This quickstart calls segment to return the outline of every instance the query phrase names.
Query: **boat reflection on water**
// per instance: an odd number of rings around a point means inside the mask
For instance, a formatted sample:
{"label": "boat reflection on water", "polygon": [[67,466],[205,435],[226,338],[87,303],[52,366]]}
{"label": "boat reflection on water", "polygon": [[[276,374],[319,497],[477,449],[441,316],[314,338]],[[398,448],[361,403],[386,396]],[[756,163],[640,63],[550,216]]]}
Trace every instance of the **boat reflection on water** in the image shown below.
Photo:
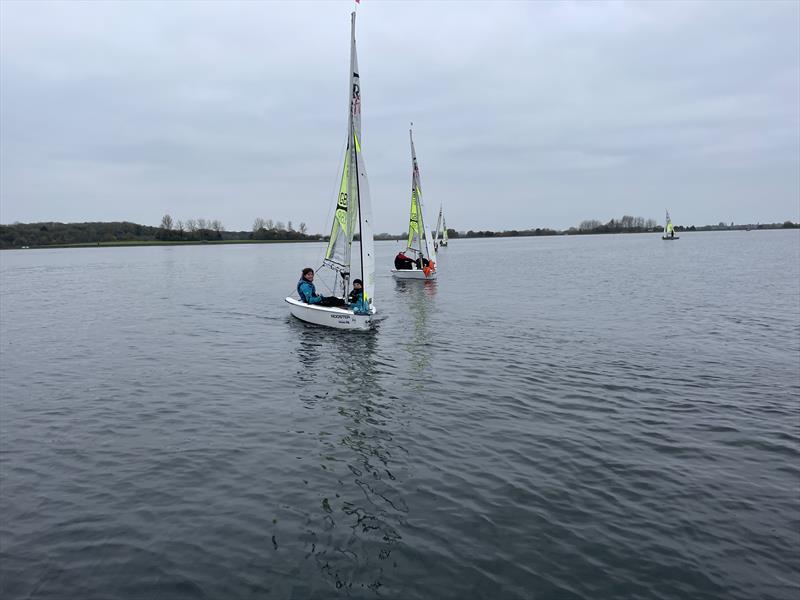
{"label": "boat reflection on water", "polygon": [[401,294],[402,301],[408,308],[409,320],[413,325],[412,335],[406,346],[410,361],[410,372],[408,376],[414,386],[421,387],[421,379],[430,364],[430,334],[428,320],[432,302],[437,292],[437,284],[436,280],[416,281],[396,280],[397,293]]}
{"label": "boat reflection on water", "polygon": [[394,441],[395,433],[403,427],[403,404],[382,389],[380,378],[387,370],[378,353],[379,340],[377,332],[345,333],[292,321],[298,340],[296,351],[303,379],[300,397],[304,410],[301,414],[304,433],[315,438],[308,449],[302,478],[302,506],[293,506],[292,511],[303,511],[302,525],[297,534],[307,560],[313,560],[325,581],[338,589],[363,588],[388,591],[381,575],[387,568],[397,568],[397,554],[408,509],[400,491],[400,482],[407,477],[407,451]]}

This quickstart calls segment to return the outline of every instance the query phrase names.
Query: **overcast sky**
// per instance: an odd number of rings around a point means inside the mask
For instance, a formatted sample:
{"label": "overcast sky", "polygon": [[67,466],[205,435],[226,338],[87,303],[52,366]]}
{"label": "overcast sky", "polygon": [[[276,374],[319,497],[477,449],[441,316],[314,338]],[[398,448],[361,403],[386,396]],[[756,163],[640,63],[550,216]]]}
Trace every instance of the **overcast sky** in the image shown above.
{"label": "overcast sky", "polygon": [[[362,89],[363,142],[377,232],[406,231],[411,175],[408,124],[413,121],[427,214],[433,219],[442,201],[449,226],[457,229],[566,228],[586,219],[606,220],[626,214],[662,220],[667,206],[677,224],[800,220],[800,2],[384,2],[365,0],[357,7],[357,38]],[[310,232],[327,232],[346,135],[349,17],[355,2],[22,2],[0,1],[0,222],[124,220],[157,225],[165,212],[176,218],[220,219],[228,230],[250,229],[255,217],[308,224]]]}

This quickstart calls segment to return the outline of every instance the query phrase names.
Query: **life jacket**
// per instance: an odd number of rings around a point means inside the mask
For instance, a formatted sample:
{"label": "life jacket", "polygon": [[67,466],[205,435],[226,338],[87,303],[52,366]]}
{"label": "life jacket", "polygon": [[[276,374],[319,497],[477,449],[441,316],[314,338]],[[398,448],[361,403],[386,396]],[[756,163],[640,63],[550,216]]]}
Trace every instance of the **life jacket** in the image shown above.
{"label": "life jacket", "polygon": [[308,304],[315,303],[313,298],[317,297],[316,304],[320,301],[316,294],[315,288],[314,284],[309,282],[303,278],[298,281],[297,288],[297,292],[300,300]]}
{"label": "life jacket", "polygon": [[363,296],[359,296],[358,301],[349,305],[349,308],[356,314],[366,315],[370,314],[370,307],[368,302],[363,299]]}

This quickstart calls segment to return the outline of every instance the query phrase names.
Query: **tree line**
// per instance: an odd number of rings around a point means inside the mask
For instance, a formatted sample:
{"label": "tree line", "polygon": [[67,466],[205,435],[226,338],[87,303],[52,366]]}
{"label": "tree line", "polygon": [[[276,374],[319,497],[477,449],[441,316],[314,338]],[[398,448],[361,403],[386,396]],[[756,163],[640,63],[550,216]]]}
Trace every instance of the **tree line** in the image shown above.
{"label": "tree line", "polygon": [[257,217],[254,222],[248,239],[257,240],[320,240],[325,238],[321,235],[311,234],[307,233],[307,224],[302,221],[296,229],[293,226],[292,221],[288,221],[286,225],[279,221]]}
{"label": "tree line", "polygon": [[600,233],[639,233],[660,231],[664,227],[655,220],[625,215],[618,219],[612,218],[606,224],[598,220],[585,220],[580,223],[577,228],[572,227],[567,230],[567,233],[587,234]]}
{"label": "tree line", "polygon": [[461,237],[468,238],[495,237],[518,237],[537,236],[558,235],[562,234],[559,231],[547,228],[534,228],[536,229],[516,230],[506,230],[502,231],[480,230],[478,231],[470,230],[462,234],[460,234],[448,228],[448,239],[457,238]]}
{"label": "tree line", "polygon": [[[250,231],[227,231],[220,220],[197,219],[175,220],[166,213],[158,227],[126,222],[99,222],[69,223],[47,222],[0,225],[0,248],[12,248],[59,245],[170,242],[256,241],[327,241],[328,236],[307,233],[307,225],[301,222],[296,229],[290,220],[287,224],[269,219],[256,218]],[[586,220],[564,231],[547,228],[516,229],[499,231],[483,230],[461,232],[448,228],[449,239],[468,238],[541,236],[572,234],[659,232],[664,228],[652,219],[646,220],[640,217],[624,216],[604,223],[597,220]],[[705,231],[761,229],[800,228],[800,224],[788,220],[782,223],[754,224],[728,224],[721,222],[716,225],[692,226],[676,225],[675,231]],[[380,233],[375,235],[375,240],[402,240],[407,238],[407,232],[399,234]]]}
{"label": "tree line", "polygon": [[155,241],[159,232],[159,227],[142,225],[130,222],[96,222],[74,223],[40,222],[38,223],[15,223],[11,225],[0,225],[0,247],[5,248],[29,246],[39,246],[62,245],[90,243],[103,243],[149,241]]}
{"label": "tree line", "polygon": [[128,222],[95,222],[73,223],[46,222],[0,225],[0,248],[12,248],[62,245],[167,242],[189,242],[291,240],[320,240],[325,238],[320,235],[309,235],[304,222],[295,231],[290,220],[287,227],[283,223],[257,218],[252,231],[228,231],[220,220],[199,218],[195,219],[175,220],[170,214],[164,214],[158,227]]}
{"label": "tree line", "polygon": [[170,214],[165,214],[162,218],[160,226],[156,234],[155,239],[161,241],[201,241],[222,240],[225,228],[221,221],[217,220],[208,220],[201,218],[195,219],[191,218],[184,221],[180,220],[175,221]]}

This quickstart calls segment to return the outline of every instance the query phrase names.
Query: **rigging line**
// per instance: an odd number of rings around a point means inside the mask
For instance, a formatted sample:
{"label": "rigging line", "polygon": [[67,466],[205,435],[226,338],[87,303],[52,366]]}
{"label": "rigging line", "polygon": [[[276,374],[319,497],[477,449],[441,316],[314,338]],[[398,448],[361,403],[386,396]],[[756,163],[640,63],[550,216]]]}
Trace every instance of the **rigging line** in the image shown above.
{"label": "rigging line", "polygon": [[336,289],[339,278],[342,272],[325,263],[324,259],[323,262],[317,270],[316,273],[322,272],[326,269],[333,273],[334,281],[333,288],[330,287],[324,278],[320,277],[319,281],[320,285],[325,287],[332,295],[336,296]]}
{"label": "rigging line", "polygon": [[[324,280],[324,279],[320,278],[320,279],[315,281],[314,283],[325,287],[329,292],[333,292]],[[292,297],[298,289],[295,287],[286,294],[287,297]],[[319,270],[319,269],[315,270],[315,275]]]}
{"label": "rigging line", "polygon": [[[329,290],[327,291],[332,291],[325,281],[321,277],[317,283],[325,286]],[[314,269],[315,275],[327,266],[323,262],[318,268]],[[293,292],[297,292],[296,285],[294,289],[293,287],[287,294],[287,296],[291,296]]]}

